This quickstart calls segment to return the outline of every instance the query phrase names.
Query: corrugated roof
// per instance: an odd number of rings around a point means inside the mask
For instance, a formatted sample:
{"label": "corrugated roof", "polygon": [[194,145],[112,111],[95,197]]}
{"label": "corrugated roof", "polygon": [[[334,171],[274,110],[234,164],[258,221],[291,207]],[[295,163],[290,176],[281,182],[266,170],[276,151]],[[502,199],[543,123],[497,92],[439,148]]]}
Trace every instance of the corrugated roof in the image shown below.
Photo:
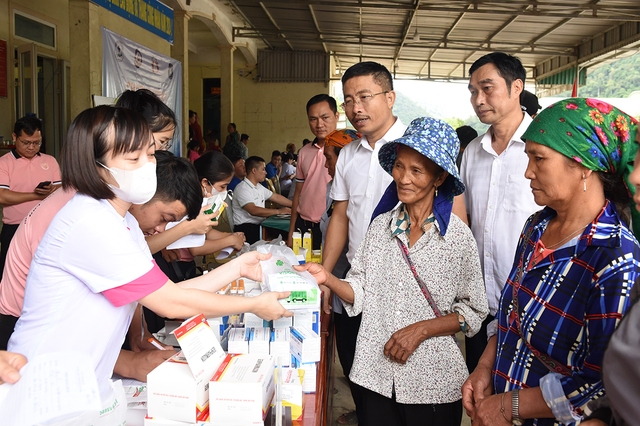
{"label": "corrugated roof", "polygon": [[528,70],[529,77],[543,78],[575,64],[590,65],[611,55],[619,55],[631,50],[636,51],[640,40],[640,0],[494,0],[490,1],[450,0],[353,0],[292,1],[272,0],[235,0],[230,3],[241,13],[248,23],[246,27],[234,27],[234,39],[240,41],[244,37],[261,39],[269,49],[324,51],[330,53],[336,67],[341,71],[360,61],[371,60],[383,63],[398,76],[414,76],[433,79],[466,79],[469,66],[482,55],[497,50],[517,55]]}

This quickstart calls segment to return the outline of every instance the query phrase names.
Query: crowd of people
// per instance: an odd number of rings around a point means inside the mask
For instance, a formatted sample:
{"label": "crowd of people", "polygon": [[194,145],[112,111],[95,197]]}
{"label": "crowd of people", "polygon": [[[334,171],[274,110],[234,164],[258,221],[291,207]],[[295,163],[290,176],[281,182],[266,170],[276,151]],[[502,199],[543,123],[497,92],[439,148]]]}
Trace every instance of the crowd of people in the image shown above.
{"label": "crowd of people", "polygon": [[[251,251],[203,276],[194,275],[194,257],[260,240],[260,224],[269,216],[289,217],[288,245],[294,232],[312,232],[313,249],[322,249],[322,262],[298,266],[314,275],[324,292],[322,310],[333,311],[337,351],[357,409],[338,418],[338,423],[369,426],[460,425],[464,408],[475,425],[632,425],[640,415],[637,404],[638,292],[636,282],[640,276],[640,161],[638,121],[610,104],[591,98],[566,98],[541,111],[536,96],[524,90],[526,71],[517,57],[496,51],[477,60],[469,70],[470,101],[480,121],[491,127],[481,136],[468,126],[455,129],[441,120],[421,116],[405,126],[392,112],[396,98],[391,72],[381,64],[366,61],[352,66],[342,75],[343,111],[354,129],[336,129],[340,116],[336,99],[323,93],[312,97],[306,105],[309,130],[315,136],[298,151],[293,143],[273,152],[269,162],[247,153],[248,137],[230,123],[224,146],[205,144],[196,114],[190,111],[189,161],[168,153],[176,123],[174,113],[147,91],[125,92],[116,105],[88,109],[73,120],[58,166],[55,159],[39,152],[42,125],[34,118],[19,119],[14,130],[15,149],[0,159],[0,201],[6,213],[0,242],[5,269],[0,284],[0,350],[0,381],[15,382],[26,360],[54,350],[57,338],[72,323],[75,328],[66,345],[91,357],[105,406],[115,400],[109,379],[114,371],[127,377],[141,377],[174,352],[152,350],[141,337],[156,329],[152,318],[183,318],[202,312],[211,315],[251,311],[268,320],[291,315],[278,301],[284,293],[266,293],[257,298],[231,298],[211,293],[238,276],[261,279],[259,263],[266,256]],[[232,192],[228,214],[232,233],[219,232],[203,200]],[[181,237],[194,233],[206,235],[204,247],[172,251],[165,248]],[[454,336],[460,331],[465,337],[464,355]],[[165,231],[166,222],[178,223]]]}

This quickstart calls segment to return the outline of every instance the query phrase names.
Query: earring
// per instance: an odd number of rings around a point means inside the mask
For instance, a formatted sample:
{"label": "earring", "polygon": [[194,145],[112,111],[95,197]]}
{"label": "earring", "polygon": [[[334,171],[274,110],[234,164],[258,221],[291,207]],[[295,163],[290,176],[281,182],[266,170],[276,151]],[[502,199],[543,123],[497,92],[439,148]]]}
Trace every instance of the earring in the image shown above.
{"label": "earring", "polygon": [[435,197],[439,196],[438,195],[438,188],[436,185],[435,190]]}
{"label": "earring", "polygon": [[583,192],[586,192],[587,188],[586,182],[586,178],[584,174],[582,175],[583,181]]}

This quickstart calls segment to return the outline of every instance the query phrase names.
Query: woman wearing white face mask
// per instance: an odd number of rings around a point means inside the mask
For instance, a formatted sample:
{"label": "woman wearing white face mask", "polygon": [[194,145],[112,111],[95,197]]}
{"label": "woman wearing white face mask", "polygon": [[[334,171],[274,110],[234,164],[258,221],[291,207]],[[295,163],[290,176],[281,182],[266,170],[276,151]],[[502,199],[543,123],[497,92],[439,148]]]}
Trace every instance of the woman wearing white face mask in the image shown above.
{"label": "woman wearing white face mask", "polygon": [[[230,160],[221,152],[213,151],[209,151],[195,161],[194,164],[202,187],[204,203],[209,207],[217,198],[225,200],[227,192],[227,187],[233,176],[234,172],[234,167]],[[187,255],[181,256],[181,260],[192,261],[194,256],[207,255],[228,247],[232,247],[236,250],[240,250],[246,240],[243,232],[228,233],[219,231],[215,229],[211,229],[207,234],[205,243],[203,246],[191,248],[187,250],[181,250],[181,253],[188,251]]]}
{"label": "woman wearing white face mask", "polygon": [[240,276],[261,279],[259,260],[267,258],[256,253],[246,255],[217,269],[214,273],[175,285],[155,265],[137,222],[128,210],[133,202],[144,203],[152,197],[156,188],[154,146],[147,123],[136,111],[106,106],[101,106],[82,112],[72,123],[61,155],[63,188],[74,189],[78,192],[58,213],[51,223],[34,256],[28,277],[22,314],[9,343],[9,348],[32,360],[38,356],[63,349],[86,354],[92,361],[104,403],[111,397],[109,379],[137,301],[165,317],[186,318],[202,312],[211,317],[242,312],[252,312],[266,319],[292,315],[276,300],[285,293],[267,293],[255,298],[241,298],[217,295],[214,291]]}

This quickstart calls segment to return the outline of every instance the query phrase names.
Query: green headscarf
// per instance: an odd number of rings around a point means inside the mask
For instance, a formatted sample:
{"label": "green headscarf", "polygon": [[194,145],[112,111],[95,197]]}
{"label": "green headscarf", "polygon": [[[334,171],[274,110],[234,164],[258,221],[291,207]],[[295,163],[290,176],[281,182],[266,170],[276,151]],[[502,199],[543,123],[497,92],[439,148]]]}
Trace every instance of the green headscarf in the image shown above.
{"label": "green headscarf", "polygon": [[[635,194],[635,187],[627,180],[633,169],[633,162],[639,146],[633,140],[639,121],[609,104],[593,98],[569,98],[553,104],[539,113],[523,135],[522,140],[529,140],[551,148],[580,163],[588,169],[600,172],[610,173],[622,178],[630,194]],[[635,204],[631,202],[632,221],[635,235],[640,236],[640,213],[635,209]]]}

